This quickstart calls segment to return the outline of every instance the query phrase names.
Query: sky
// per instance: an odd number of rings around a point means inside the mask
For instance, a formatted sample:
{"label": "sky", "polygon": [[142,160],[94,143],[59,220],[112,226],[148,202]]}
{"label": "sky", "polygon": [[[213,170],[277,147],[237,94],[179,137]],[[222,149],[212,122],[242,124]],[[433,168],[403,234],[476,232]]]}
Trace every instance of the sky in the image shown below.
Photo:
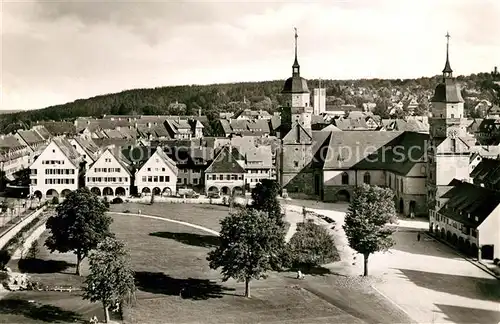
{"label": "sky", "polygon": [[428,0],[278,1],[132,1],[17,1],[0,0],[1,93],[0,109],[34,109],[128,89],[188,84],[203,84],[284,79],[290,76],[294,49],[294,27],[298,28],[298,50],[301,75],[306,78],[341,79],[374,78],[409,78],[439,74],[444,65],[446,45],[445,33],[450,32],[450,61],[456,75],[491,71],[494,66],[500,66],[500,0]]}

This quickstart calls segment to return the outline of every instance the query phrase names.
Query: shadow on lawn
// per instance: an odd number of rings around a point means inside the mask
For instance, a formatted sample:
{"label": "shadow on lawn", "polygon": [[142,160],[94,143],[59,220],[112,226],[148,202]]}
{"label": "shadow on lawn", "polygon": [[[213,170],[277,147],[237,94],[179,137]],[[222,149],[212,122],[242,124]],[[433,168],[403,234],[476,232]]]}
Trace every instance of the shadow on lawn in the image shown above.
{"label": "shadow on lawn", "polygon": [[30,303],[29,301],[17,299],[2,299],[0,302],[0,314],[11,315],[18,315],[33,319],[38,321],[68,323],[72,322],[81,323],[85,322],[80,315],[71,311],[67,311],[52,305],[46,305],[35,303]]}
{"label": "shadow on lawn", "polygon": [[231,288],[227,288],[209,280],[189,278],[188,279],[174,278],[159,272],[135,272],[135,279],[137,288],[146,292],[169,295],[178,295],[185,299],[202,300],[213,298],[220,298],[226,294],[225,291],[235,291]]}
{"label": "shadow on lawn", "polygon": [[26,273],[40,273],[38,274],[47,273],[53,273],[62,272],[68,269],[69,267],[74,266],[74,264],[63,261],[50,260],[34,259],[21,259],[18,263],[18,267],[21,272]]}
{"label": "shadow on lawn", "polygon": [[328,269],[321,266],[300,265],[299,265],[296,265],[286,271],[290,271],[297,272],[299,269],[303,274],[307,275],[311,275],[315,276],[317,275],[322,276],[331,274],[335,274],[329,270],[331,269]]}
{"label": "shadow on lawn", "polygon": [[208,235],[189,233],[165,232],[155,232],[148,234],[151,236],[159,237],[176,240],[177,241],[184,244],[202,247],[209,247],[207,248],[215,247],[219,245],[219,237],[212,235]]}

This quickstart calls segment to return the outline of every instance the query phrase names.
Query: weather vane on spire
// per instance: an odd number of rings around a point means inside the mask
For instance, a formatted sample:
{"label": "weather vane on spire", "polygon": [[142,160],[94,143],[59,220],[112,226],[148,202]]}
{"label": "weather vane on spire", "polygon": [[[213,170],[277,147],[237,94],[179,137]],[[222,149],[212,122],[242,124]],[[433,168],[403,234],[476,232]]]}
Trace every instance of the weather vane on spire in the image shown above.
{"label": "weather vane on spire", "polygon": [[448,31],[447,34],[444,36],[447,38],[446,51],[446,60],[445,67],[443,71],[443,75],[445,78],[450,77],[452,77],[452,73],[453,71],[449,62],[449,40],[451,36],[450,35]]}

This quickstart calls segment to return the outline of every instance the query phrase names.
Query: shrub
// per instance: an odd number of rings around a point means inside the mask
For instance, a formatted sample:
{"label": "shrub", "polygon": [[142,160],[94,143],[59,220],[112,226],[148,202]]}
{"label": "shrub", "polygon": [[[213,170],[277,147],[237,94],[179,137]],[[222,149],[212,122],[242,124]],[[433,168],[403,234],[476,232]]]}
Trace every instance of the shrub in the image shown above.
{"label": "shrub", "polygon": [[496,265],[500,265],[500,259],[499,258],[495,258],[493,261],[494,264]]}
{"label": "shrub", "polygon": [[0,250],[0,270],[4,270],[6,267],[11,258],[10,252],[7,250]]}
{"label": "shrub", "polygon": [[225,205],[229,204],[228,203],[228,201],[227,197],[224,196],[222,200],[222,204]]}
{"label": "shrub", "polygon": [[34,241],[33,241],[29,249],[28,249],[26,257],[30,259],[36,259],[38,254],[39,254],[40,250],[39,248],[39,244],[37,240],[36,240]]}
{"label": "shrub", "polygon": [[51,201],[52,204],[54,205],[58,205],[59,203],[59,198],[56,196],[54,196]]}
{"label": "shrub", "polygon": [[328,232],[326,228],[316,224],[312,221],[307,221],[306,223],[297,223],[297,231],[291,239],[288,245],[290,262],[295,267],[300,267],[304,266],[308,267],[312,267],[339,260],[339,257],[332,237]]}
{"label": "shrub", "polygon": [[123,203],[123,202],[122,198],[118,197],[117,197],[113,199],[112,202],[114,204],[119,204]]}

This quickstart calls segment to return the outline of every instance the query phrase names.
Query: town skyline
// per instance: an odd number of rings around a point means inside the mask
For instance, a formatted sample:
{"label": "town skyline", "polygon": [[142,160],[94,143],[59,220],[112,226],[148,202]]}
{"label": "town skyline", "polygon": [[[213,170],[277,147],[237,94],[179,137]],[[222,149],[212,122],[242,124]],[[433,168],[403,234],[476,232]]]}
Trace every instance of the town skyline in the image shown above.
{"label": "town skyline", "polygon": [[246,82],[285,79],[290,75],[293,58],[294,27],[298,28],[300,74],[307,79],[360,79],[365,78],[406,79],[439,74],[444,64],[446,45],[445,33],[450,32],[450,60],[456,76],[490,71],[500,56],[500,32],[494,28],[494,17],[500,14],[500,4],[486,0],[480,6],[470,1],[408,2],[402,4],[389,0],[375,6],[366,1],[325,3],[263,3],[257,4],[185,3],[167,4],[154,2],[140,3],[109,2],[105,4],[73,2],[29,2],[21,3],[3,2],[2,55],[3,66],[1,110],[22,109],[36,109],[103,94],[138,88],[149,88],[178,85]]}

